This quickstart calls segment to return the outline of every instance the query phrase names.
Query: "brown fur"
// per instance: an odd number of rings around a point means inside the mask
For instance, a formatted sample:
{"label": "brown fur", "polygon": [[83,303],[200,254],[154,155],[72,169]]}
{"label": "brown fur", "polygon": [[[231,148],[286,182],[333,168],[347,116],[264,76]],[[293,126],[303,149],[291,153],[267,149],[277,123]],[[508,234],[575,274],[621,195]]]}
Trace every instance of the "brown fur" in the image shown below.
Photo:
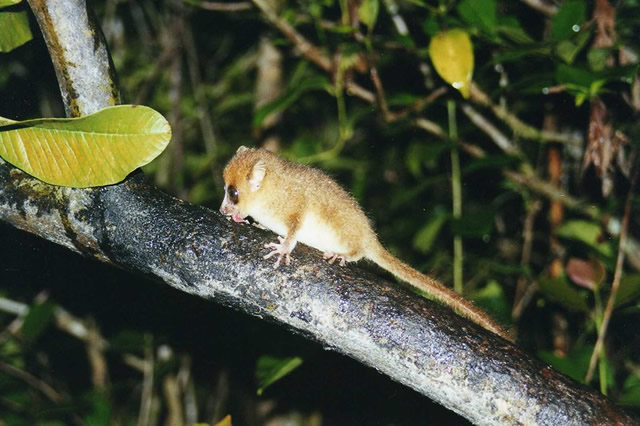
{"label": "brown fur", "polygon": [[278,255],[275,267],[283,260],[288,264],[291,252],[298,241],[324,251],[331,260],[356,261],[364,257],[372,261],[428,295],[489,330],[507,339],[512,339],[509,333],[475,305],[431,278],[406,265],[387,251],[380,243],[368,219],[354,198],[329,177],[317,169],[288,161],[269,151],[241,147],[224,169],[225,191],[234,186],[238,192],[238,203],[232,203],[226,195],[220,210],[223,214],[235,215],[236,220],[250,215],[262,225],[283,236],[280,243],[273,243],[266,245],[274,250],[264,258]]}

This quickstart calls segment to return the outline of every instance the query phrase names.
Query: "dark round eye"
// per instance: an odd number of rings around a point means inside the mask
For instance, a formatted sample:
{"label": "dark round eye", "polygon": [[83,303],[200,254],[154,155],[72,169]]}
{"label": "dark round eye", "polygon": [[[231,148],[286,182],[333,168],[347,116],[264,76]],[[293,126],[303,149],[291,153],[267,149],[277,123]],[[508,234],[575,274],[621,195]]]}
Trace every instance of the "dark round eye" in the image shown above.
{"label": "dark round eye", "polygon": [[227,193],[230,201],[234,204],[237,204],[238,202],[238,191],[234,186],[230,185],[227,189]]}

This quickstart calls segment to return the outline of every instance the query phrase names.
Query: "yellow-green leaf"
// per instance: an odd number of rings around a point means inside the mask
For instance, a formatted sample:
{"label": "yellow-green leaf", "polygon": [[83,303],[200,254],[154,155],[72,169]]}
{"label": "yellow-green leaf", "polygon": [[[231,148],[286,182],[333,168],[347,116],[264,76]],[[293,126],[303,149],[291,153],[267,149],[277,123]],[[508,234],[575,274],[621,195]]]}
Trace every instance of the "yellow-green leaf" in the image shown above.
{"label": "yellow-green leaf", "polygon": [[257,394],[261,395],[266,388],[287,375],[300,366],[303,362],[302,358],[298,357],[278,358],[266,355],[263,355],[258,359],[256,369],[256,374],[259,384]]}
{"label": "yellow-green leaf", "polygon": [[226,415],[225,417],[215,424],[215,426],[232,426],[232,422],[231,415]]}
{"label": "yellow-green leaf", "polygon": [[108,185],[122,181],[129,173],[153,160],[164,150],[171,138],[171,129],[165,118],[153,109],[143,106],[122,105],[107,108],[93,114],[78,118],[68,119],[39,119],[17,122],[0,118],[0,157],[29,174],[45,182],[56,185],[74,187],[87,187]]}
{"label": "yellow-green leaf", "polygon": [[15,5],[21,2],[23,0],[0,0],[0,8],[11,6]]}
{"label": "yellow-green leaf", "polygon": [[364,0],[358,9],[358,16],[360,21],[368,27],[370,31],[371,31],[375,24],[378,16],[379,6],[379,0]]}
{"label": "yellow-green leaf", "polygon": [[460,29],[454,29],[448,31],[440,32],[433,37],[429,45],[429,55],[434,66],[439,75],[448,83],[458,90],[463,96],[468,99],[474,64],[473,46],[467,33]]}
{"label": "yellow-green leaf", "polygon": [[24,44],[33,38],[29,25],[27,13],[24,11],[13,12],[5,11],[0,11],[0,52],[8,52]]}

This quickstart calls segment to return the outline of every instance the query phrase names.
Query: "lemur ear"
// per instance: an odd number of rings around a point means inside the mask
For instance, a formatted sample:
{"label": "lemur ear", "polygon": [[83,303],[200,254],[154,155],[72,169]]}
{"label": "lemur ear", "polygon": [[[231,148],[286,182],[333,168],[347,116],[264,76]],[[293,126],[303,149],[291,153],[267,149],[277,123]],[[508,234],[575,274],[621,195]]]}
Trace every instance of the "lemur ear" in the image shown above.
{"label": "lemur ear", "polygon": [[266,163],[262,160],[258,160],[254,165],[251,170],[250,175],[249,173],[248,179],[250,186],[251,192],[255,192],[259,189],[264,178],[266,173]]}
{"label": "lemur ear", "polygon": [[241,146],[237,149],[236,154],[239,154],[249,150],[250,149],[245,146]]}

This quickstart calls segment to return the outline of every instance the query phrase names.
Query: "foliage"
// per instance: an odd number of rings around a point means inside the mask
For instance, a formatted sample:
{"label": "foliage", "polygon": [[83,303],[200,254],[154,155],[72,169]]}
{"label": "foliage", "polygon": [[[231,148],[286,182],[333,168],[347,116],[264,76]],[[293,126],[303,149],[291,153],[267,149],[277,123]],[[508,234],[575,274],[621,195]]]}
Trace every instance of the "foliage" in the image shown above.
{"label": "foliage", "polygon": [[[138,2],[93,2],[108,40],[126,102],[150,105],[168,117],[175,137],[167,150],[145,169],[161,187],[187,200],[215,207],[222,197],[221,169],[238,145],[266,145],[291,158],[326,169],[354,194],[375,223],[382,241],[402,259],[448,283],[453,281],[453,264],[460,265],[465,293],[478,298],[478,304],[512,322],[521,344],[561,370],[609,395],[615,402],[637,409],[639,402],[640,341],[633,325],[640,319],[638,225],[640,201],[632,182],[637,173],[640,103],[639,55],[640,3],[576,0],[543,3],[547,8],[533,9],[528,2],[485,0],[481,9],[474,0],[362,0],[233,3],[239,10],[215,3],[143,0]],[[310,420],[320,411],[329,423],[328,405],[321,410],[310,382],[296,381],[312,368],[331,376],[333,367],[279,335],[277,343],[264,336],[247,350],[241,332],[225,333],[225,326],[208,337],[217,347],[200,351],[167,324],[157,329],[145,322],[123,323],[113,314],[98,315],[98,326],[109,331],[103,338],[89,319],[77,318],[109,345],[108,365],[152,365],[153,372],[138,368],[113,377],[104,388],[43,366],[38,353],[56,354],[56,348],[43,343],[54,333],[67,335],[64,350],[81,344],[105,352],[88,339],[70,338],[57,320],[64,305],[36,300],[35,294],[48,288],[48,279],[28,286],[0,287],[4,299],[21,301],[23,309],[5,310],[0,319],[8,338],[0,338],[0,366],[28,373],[55,392],[51,394],[16,376],[0,376],[1,406],[18,422],[99,418],[129,423],[149,412],[140,400],[163,405],[156,419],[170,417],[171,398],[165,387],[174,383],[183,402],[195,393],[201,415],[195,420],[213,422],[258,405],[253,378],[256,354],[279,360],[304,359],[303,365],[264,390],[261,402],[270,397],[286,411]],[[22,120],[63,114],[42,42],[27,44],[2,55],[0,70],[0,115]],[[429,44],[450,32],[468,35],[473,59],[468,99],[450,86]],[[244,388],[235,395],[239,402],[214,410],[203,395],[221,395],[186,359],[208,359],[237,347],[253,353],[244,365],[251,380],[242,375],[224,376],[230,362],[213,366],[219,387]],[[168,322],[180,323],[194,313],[178,306],[165,313]],[[367,423],[350,412],[343,406],[342,423]],[[412,423],[398,414],[377,423]],[[595,355],[597,336],[604,336],[604,350]],[[342,387],[322,391],[339,398]],[[82,310],[77,315],[92,317],[95,312]],[[120,396],[134,394],[135,403]],[[23,2],[11,10],[26,10]],[[345,385],[357,389],[357,379]],[[161,300],[143,300],[153,306]]]}

